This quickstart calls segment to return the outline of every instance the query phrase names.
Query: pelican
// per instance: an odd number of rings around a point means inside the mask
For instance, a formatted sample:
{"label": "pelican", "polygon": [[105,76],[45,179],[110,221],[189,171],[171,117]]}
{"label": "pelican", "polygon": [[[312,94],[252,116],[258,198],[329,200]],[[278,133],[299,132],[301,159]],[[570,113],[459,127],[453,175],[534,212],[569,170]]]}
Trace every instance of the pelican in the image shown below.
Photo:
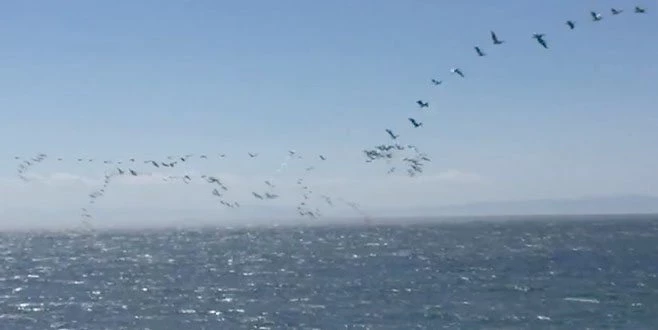
{"label": "pelican", "polygon": [[393,140],[397,139],[399,136],[400,135],[395,135],[392,130],[388,129],[386,129],[386,131]]}
{"label": "pelican", "polygon": [[500,41],[494,31],[491,31],[491,38],[493,42],[493,44],[498,45],[499,45],[505,42],[506,41],[501,40]]}
{"label": "pelican", "polygon": [[475,48],[474,46],[476,53],[477,51],[478,56],[483,57],[481,56],[486,56],[486,55],[480,48],[476,46]]}
{"label": "pelican", "polygon": [[415,128],[417,128],[423,125],[423,123],[422,122],[418,122],[413,118],[408,118],[408,119],[412,124]]}
{"label": "pelican", "polygon": [[463,78],[464,78],[464,75],[462,71],[460,71],[462,70],[458,68],[455,68],[451,69],[451,72],[455,74],[457,74]]}
{"label": "pelican", "polygon": [[602,15],[593,11],[591,11],[590,14],[592,16],[592,20],[594,21],[598,21],[602,20]]}
{"label": "pelican", "polygon": [[547,49],[548,49],[548,47],[546,41],[542,38],[544,38],[545,34],[535,33],[534,35],[533,33],[533,38],[535,38],[540,45]]}
{"label": "pelican", "polygon": [[421,107],[419,108],[426,108],[430,105],[429,104],[428,102],[423,102],[422,100],[418,100],[416,103]]}

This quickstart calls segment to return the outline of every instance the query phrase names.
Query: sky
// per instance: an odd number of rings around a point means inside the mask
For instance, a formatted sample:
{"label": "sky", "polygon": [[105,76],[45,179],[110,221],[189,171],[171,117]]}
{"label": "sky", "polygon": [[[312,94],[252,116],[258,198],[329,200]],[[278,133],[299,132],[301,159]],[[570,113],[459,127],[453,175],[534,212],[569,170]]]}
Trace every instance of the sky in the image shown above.
{"label": "sky", "polygon": [[[634,14],[629,1],[566,1],[512,0],[499,3],[476,1],[300,1],[246,1],[158,0],[97,2],[73,0],[65,1],[6,1],[1,5],[0,106],[3,110],[0,145],[0,215],[6,223],[33,216],[46,223],[68,219],[87,203],[89,192],[97,189],[107,168],[99,164],[76,164],[73,158],[116,159],[159,159],[178,154],[227,154],[226,159],[199,160],[167,173],[141,165],[140,172],[154,172],[146,178],[121,178],[95,206],[101,212],[119,212],[122,219],[191,209],[219,221],[258,214],[285,217],[300,197],[295,182],[302,174],[314,191],[357,203],[368,212],[477,202],[624,194],[658,195],[657,155],[658,123],[656,83],[658,79],[658,7],[653,0],[636,3],[648,9],[645,15]],[[388,175],[386,163],[365,164],[362,150],[390,141],[383,129],[393,129],[404,143],[414,144],[433,159],[422,175],[410,179],[401,172]],[[231,193],[245,205],[240,211],[220,209],[204,184],[164,183],[162,176],[184,173],[217,175],[231,182]],[[43,151],[50,158],[29,170],[30,182],[17,179],[15,156],[30,157]],[[261,189],[266,178],[278,182],[281,199],[263,202],[250,198],[250,192]],[[530,36],[544,32],[550,49],[542,49]],[[291,148],[304,157],[281,166]],[[354,210],[344,205],[326,214],[355,215]],[[488,31],[495,30],[505,44],[493,46]],[[414,102],[419,99],[430,102],[430,111],[421,111]],[[593,23],[588,11],[599,10],[605,18]],[[406,117],[422,120],[424,127],[412,128]],[[609,16],[610,7],[627,9],[621,16]],[[449,72],[454,66],[464,70],[464,80]],[[472,47],[479,45],[488,56],[479,58]],[[571,32],[564,23],[574,19],[577,28]],[[431,85],[431,78],[445,81],[440,87]],[[247,157],[247,151],[260,153],[257,158]]]}

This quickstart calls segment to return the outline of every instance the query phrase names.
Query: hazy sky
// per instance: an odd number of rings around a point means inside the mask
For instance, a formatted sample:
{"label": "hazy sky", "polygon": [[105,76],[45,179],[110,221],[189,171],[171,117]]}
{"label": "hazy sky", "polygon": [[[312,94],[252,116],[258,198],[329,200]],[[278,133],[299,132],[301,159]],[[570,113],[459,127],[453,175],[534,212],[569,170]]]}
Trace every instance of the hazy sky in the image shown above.
{"label": "hazy sky", "polygon": [[[1,109],[0,214],[12,215],[27,207],[47,212],[62,209],[77,210],[87,202],[87,194],[97,187],[106,168],[101,165],[79,165],[69,160],[79,157],[99,159],[162,158],[172,154],[205,153],[214,159],[170,172],[219,174],[231,183],[235,197],[246,205],[292,206],[300,198],[294,183],[308,165],[317,167],[307,178],[313,190],[354,201],[369,209],[440,205],[487,200],[506,200],[628,193],[658,194],[658,92],[658,23],[656,2],[637,3],[647,8],[646,15],[633,14],[629,1],[426,1],[199,1],[12,1],[1,4],[0,101]],[[104,208],[169,208],[218,209],[207,186],[164,183],[157,176],[115,183],[97,206]],[[386,176],[386,164],[365,164],[361,150],[389,141],[384,128],[394,129],[405,143],[414,143],[434,160],[423,175],[412,179],[400,174]],[[17,180],[15,155],[30,156],[43,151],[52,157],[30,170],[35,179],[28,183]],[[283,200],[256,203],[249,192],[264,189],[263,180],[275,176]],[[306,158],[276,173],[288,150],[295,149]],[[550,50],[542,49],[530,36],[535,32],[545,33]],[[507,43],[493,47],[488,36],[492,28]],[[431,111],[423,114],[414,103],[418,99],[430,101]],[[595,24],[589,16],[589,10],[601,11],[605,19]],[[407,121],[411,115],[426,124],[415,130]],[[609,16],[610,6],[627,9],[621,16]],[[463,68],[465,80],[449,73],[454,66]],[[479,59],[472,48],[479,44],[488,56]],[[565,20],[575,20],[578,28],[569,32]],[[430,85],[431,77],[445,81],[440,87]],[[249,159],[246,151],[260,152],[259,158]],[[217,211],[229,217],[243,211]],[[316,155],[324,154],[329,159],[321,163]],[[53,158],[70,159],[57,165]],[[228,159],[216,158],[221,151]]]}

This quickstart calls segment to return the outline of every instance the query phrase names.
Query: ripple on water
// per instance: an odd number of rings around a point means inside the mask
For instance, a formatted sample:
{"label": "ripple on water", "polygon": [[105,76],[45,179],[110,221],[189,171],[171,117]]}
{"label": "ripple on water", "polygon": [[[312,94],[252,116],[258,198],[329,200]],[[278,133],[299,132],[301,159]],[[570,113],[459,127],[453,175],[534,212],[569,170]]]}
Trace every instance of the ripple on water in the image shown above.
{"label": "ripple on water", "polygon": [[10,329],[87,328],[125,329],[164,328],[202,329],[337,328],[342,327],[387,329],[438,328],[621,328],[632,329],[655,328],[658,305],[658,265],[654,262],[658,251],[658,221],[621,221],[580,222],[538,221],[368,227],[259,228],[224,230],[117,232],[100,233],[94,242],[83,236],[43,234],[0,234],[0,326]]}

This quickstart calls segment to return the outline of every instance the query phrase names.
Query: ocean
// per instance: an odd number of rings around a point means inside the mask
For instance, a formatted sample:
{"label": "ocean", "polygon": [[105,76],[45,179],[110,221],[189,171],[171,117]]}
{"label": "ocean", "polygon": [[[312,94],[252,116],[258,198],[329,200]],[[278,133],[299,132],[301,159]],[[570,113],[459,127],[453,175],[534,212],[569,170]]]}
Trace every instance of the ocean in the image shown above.
{"label": "ocean", "polygon": [[106,231],[91,235],[56,233],[0,233],[0,329],[430,329],[658,329],[658,217],[607,216],[603,217],[542,217],[430,223],[399,225],[351,225],[221,229],[168,229],[132,231]]}

